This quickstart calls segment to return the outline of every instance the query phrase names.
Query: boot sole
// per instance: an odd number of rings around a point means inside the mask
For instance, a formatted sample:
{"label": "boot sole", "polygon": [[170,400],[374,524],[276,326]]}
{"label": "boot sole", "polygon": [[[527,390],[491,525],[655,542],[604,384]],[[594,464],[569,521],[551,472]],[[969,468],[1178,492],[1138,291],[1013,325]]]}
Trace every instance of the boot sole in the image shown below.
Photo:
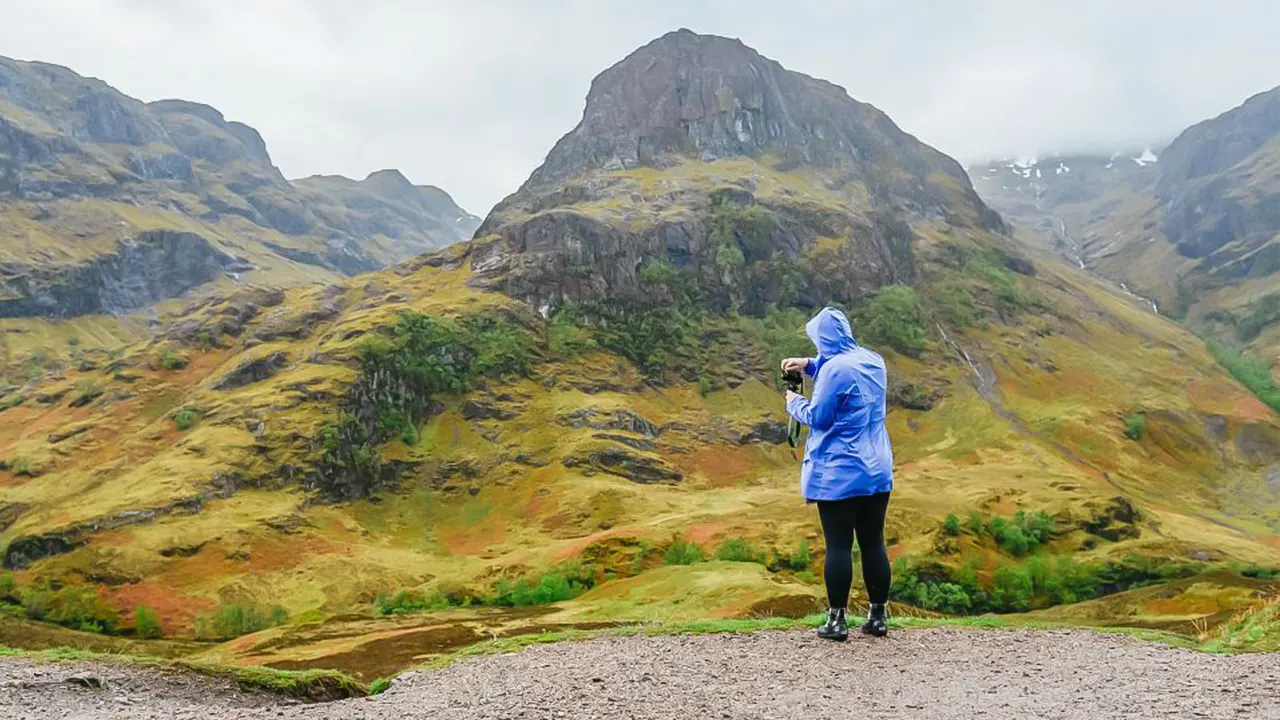
{"label": "boot sole", "polygon": [[836,642],[846,642],[848,639],[848,635],[847,634],[843,635],[830,636],[822,635],[817,635],[818,638],[829,641]]}

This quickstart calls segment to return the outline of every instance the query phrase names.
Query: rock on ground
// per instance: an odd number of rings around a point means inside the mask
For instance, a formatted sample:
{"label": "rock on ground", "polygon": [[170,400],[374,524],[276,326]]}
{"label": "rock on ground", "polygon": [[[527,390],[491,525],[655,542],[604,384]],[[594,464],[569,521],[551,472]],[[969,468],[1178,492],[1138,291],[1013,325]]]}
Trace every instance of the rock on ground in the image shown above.
{"label": "rock on ground", "polygon": [[[472,658],[443,670],[403,675],[380,697],[306,706],[242,693],[217,680],[90,664],[35,665],[26,660],[0,659],[0,718],[292,718],[300,720],[356,720],[378,718],[526,718],[532,720],[548,718],[966,718],[1280,718],[1280,657],[1275,654],[1215,656],[1084,630],[1045,631],[944,628],[898,632],[883,640],[858,638],[842,645],[819,642],[804,632],[612,638],[532,647],[518,654]],[[98,691],[65,681],[70,675],[102,678],[106,687]]]}

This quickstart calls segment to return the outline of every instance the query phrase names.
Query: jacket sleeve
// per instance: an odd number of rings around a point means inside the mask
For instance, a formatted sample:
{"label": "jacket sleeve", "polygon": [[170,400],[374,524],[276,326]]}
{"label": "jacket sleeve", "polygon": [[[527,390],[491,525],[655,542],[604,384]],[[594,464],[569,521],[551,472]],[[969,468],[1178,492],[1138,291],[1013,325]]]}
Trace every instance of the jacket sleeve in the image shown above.
{"label": "jacket sleeve", "polygon": [[787,405],[788,413],[799,422],[815,430],[827,430],[834,424],[836,412],[842,401],[841,384],[836,376],[835,368],[829,368],[827,372],[819,374],[815,382],[812,400],[799,396],[793,398]]}
{"label": "jacket sleeve", "polygon": [[815,357],[808,360],[804,372],[811,377],[816,374],[818,367],[819,357]]}

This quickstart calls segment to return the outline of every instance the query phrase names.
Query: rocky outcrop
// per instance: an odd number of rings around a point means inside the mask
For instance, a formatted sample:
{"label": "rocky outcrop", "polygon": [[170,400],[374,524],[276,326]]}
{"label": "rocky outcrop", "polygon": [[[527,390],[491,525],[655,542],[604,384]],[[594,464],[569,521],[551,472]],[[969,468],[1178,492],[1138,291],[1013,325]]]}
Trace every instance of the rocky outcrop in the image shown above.
{"label": "rocky outcrop", "polygon": [[99,256],[87,262],[65,268],[44,269],[25,267],[0,269],[0,317],[39,316],[65,318],[94,313],[120,313],[145,306],[158,300],[179,297],[191,289],[212,281],[226,273],[244,271],[251,268],[247,263],[216,248],[204,237],[192,232],[148,231],[119,242],[114,253]]}

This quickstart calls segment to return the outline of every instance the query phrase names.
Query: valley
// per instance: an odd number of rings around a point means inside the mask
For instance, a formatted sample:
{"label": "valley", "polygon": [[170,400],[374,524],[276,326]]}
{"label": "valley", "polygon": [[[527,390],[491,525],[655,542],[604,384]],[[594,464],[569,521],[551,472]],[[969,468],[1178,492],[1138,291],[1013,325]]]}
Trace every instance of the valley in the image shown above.
{"label": "valley", "polygon": [[[1067,157],[966,169],[833,84],[786,69],[736,40],[678,30],[646,44],[594,79],[580,120],[524,183],[479,222],[438,191],[384,170],[360,182],[326,175],[289,183],[272,165],[256,132],[190,102],[141,103],[52,66],[4,61],[0,100],[0,171],[1,232],[0,483],[0,644],[33,650],[58,645],[289,670],[336,669],[369,683],[489,638],[692,622],[805,617],[823,607],[818,516],[799,496],[797,454],[787,447],[778,358],[811,353],[802,325],[822,305],[846,307],[860,341],[883,353],[889,367],[896,484],[888,521],[895,615],[934,618],[995,614],[1011,621],[1154,629],[1200,640],[1269,607],[1280,583],[1280,417],[1192,332],[1231,332],[1249,357],[1276,357],[1277,325],[1241,332],[1275,287],[1265,220],[1248,201],[1221,211],[1244,234],[1223,240],[1204,218],[1188,225],[1173,215],[1206,183],[1224,182],[1171,149],[1106,159]],[[1214,174],[1266,169],[1271,140],[1253,155],[1214,163]],[[98,130],[92,103],[111,103],[120,126]],[[1169,186],[1173,164],[1195,177]],[[1273,649],[1256,638],[1231,649]]]}

